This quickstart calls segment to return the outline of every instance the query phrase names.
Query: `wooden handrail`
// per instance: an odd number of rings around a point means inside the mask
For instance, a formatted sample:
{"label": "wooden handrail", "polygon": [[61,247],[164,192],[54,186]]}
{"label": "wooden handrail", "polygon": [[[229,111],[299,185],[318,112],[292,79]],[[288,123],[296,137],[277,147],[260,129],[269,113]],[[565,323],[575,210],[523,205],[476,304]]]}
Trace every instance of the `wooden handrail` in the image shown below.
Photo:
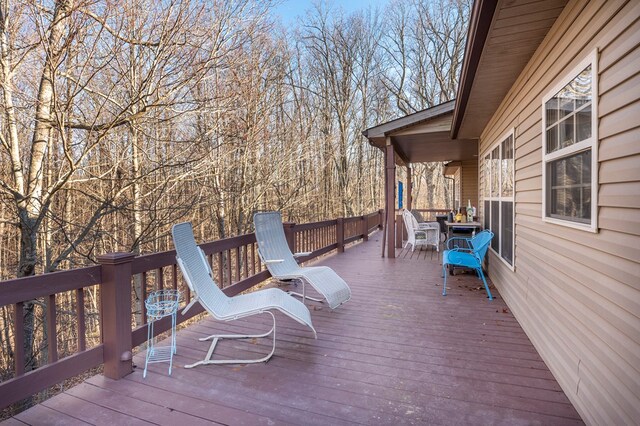
{"label": "wooden handrail", "polygon": [[[147,323],[131,328],[131,301],[134,276],[141,277],[144,301],[150,276],[156,278],[154,289],[166,288],[165,282],[168,277],[171,288],[184,290],[184,301],[191,299],[187,286],[179,285],[175,254],[175,250],[137,256],[128,253],[111,253],[99,257],[100,265],[16,279],[0,282],[0,306],[13,306],[15,318],[14,324],[15,354],[17,359],[14,377],[0,384],[0,409],[103,363],[105,376],[117,379],[131,372],[131,349],[147,341]],[[55,330],[56,313],[55,302],[56,294],[75,291],[76,299],[75,307],[78,317],[78,343],[76,353],[63,357],[57,351],[55,338],[49,339],[49,363],[41,366],[36,370],[25,373],[22,346],[24,336],[21,315],[24,303],[39,298],[46,298],[48,302],[47,316],[50,329]],[[270,275],[257,255],[255,234],[251,233],[200,244],[212,265],[214,277],[225,293],[230,296],[236,295],[268,279]],[[287,223],[283,225],[293,249],[311,253],[297,260],[304,263],[360,239],[367,239],[369,233],[382,226],[382,212],[378,211],[367,215],[301,224]],[[100,286],[102,343],[91,348],[86,347],[84,323],[84,289],[96,285]],[[198,304],[185,315],[178,314],[177,322],[181,323],[204,311]],[[171,325],[169,319],[154,324],[155,335],[168,331]],[[163,268],[170,268],[170,273],[165,273]],[[142,321],[146,320],[143,310]]]}

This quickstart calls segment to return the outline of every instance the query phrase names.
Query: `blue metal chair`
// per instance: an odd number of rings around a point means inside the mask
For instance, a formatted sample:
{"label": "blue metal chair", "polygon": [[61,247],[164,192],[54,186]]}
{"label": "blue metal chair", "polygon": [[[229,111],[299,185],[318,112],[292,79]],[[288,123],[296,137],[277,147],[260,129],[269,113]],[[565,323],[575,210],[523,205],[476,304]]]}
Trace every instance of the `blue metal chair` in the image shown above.
{"label": "blue metal chair", "polygon": [[486,291],[490,300],[494,300],[485,278],[482,268],[482,264],[490,243],[494,235],[490,230],[485,230],[475,235],[473,238],[467,238],[453,237],[447,241],[447,245],[448,249],[443,252],[443,275],[444,279],[443,292],[443,296],[446,296],[446,292],[447,268],[457,266],[474,269],[483,283]]}

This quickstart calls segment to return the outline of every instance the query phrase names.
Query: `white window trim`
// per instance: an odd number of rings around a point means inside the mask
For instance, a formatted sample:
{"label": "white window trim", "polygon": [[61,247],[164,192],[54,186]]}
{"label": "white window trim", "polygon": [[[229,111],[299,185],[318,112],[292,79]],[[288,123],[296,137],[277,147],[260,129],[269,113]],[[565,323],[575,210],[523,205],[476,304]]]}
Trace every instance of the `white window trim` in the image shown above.
{"label": "white window trim", "polygon": [[[573,68],[565,74],[559,82],[543,96],[541,108],[542,121],[542,131],[541,135],[542,143],[542,211],[541,217],[544,222],[581,230],[596,233],[598,232],[598,143],[599,139],[598,130],[598,50],[595,49]],[[591,138],[546,155],[546,117],[545,104],[589,65],[591,65],[592,81],[592,134]],[[563,219],[548,217],[546,213],[547,193],[547,163],[561,157],[566,157],[574,153],[586,150],[591,147],[591,223],[586,224]]]}
{"label": "white window trim", "polygon": [[[488,176],[483,176],[486,181],[488,178],[489,192],[488,196],[483,195],[483,203],[485,200],[492,201],[511,201],[513,205],[512,212],[513,235],[512,240],[512,264],[510,264],[502,257],[500,253],[495,251],[490,244],[489,248],[504,265],[512,271],[515,271],[516,258],[515,247],[516,234],[515,233],[515,176],[516,142],[515,135],[515,128],[512,128],[495,141],[496,142],[489,146],[480,157],[480,161],[483,162],[486,156],[491,154],[496,147],[501,147],[502,143],[511,136],[513,143],[513,159],[514,163],[513,174],[513,185],[514,185],[511,197],[503,197],[500,195],[494,198],[491,194],[491,179],[490,181],[491,171]],[[502,186],[502,173],[498,173],[498,182],[499,192],[501,192]],[[499,222],[498,226],[500,230],[500,238],[502,238],[502,215],[500,211],[499,218]],[[487,212],[483,210],[483,214],[487,215]]]}

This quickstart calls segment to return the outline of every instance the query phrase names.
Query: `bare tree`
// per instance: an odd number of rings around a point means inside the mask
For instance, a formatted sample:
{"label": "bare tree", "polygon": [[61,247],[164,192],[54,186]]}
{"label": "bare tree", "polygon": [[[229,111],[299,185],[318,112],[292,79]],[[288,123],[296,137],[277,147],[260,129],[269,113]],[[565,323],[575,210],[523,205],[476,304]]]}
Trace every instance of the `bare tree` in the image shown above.
{"label": "bare tree", "polygon": [[[429,0],[395,0],[387,8],[389,23],[388,31],[381,46],[386,51],[387,67],[383,82],[401,114],[409,114],[450,100],[455,97],[463,57],[466,34],[466,26],[471,5],[469,0],[448,0],[437,2]],[[414,198],[417,202],[422,199],[426,206],[432,207],[438,204],[445,205],[444,195],[436,197],[439,188],[446,187],[442,176],[443,166],[439,163],[418,163],[413,165],[415,187]]]}

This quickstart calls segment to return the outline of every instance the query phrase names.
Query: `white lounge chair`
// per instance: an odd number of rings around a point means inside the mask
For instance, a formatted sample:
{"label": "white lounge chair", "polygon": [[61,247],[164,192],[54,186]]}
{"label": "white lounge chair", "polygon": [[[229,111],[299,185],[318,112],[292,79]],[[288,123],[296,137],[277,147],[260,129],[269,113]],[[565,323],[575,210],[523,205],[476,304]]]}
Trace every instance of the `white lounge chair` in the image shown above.
{"label": "white lounge chair", "polygon": [[403,212],[403,219],[407,232],[407,243],[405,244],[405,248],[411,244],[413,252],[417,246],[426,246],[433,245],[439,253],[440,237],[440,225],[436,222],[424,222],[419,224],[412,212],[405,209]]}
{"label": "white lounge chair", "polygon": [[351,298],[351,290],[345,281],[329,267],[300,267],[294,257],[311,254],[309,253],[298,253],[294,256],[287,243],[282,223],[280,212],[265,212],[254,214],[254,223],[259,255],[273,277],[280,280],[286,280],[299,279],[302,283],[302,294],[291,292],[289,293],[302,297],[304,303],[307,298],[305,288],[305,283],[311,284],[324,298],[332,310]]}
{"label": "white lounge chair", "polygon": [[[316,337],[316,332],[312,324],[309,310],[304,304],[279,289],[271,288],[231,297],[226,296],[212,278],[211,269],[202,250],[197,246],[190,223],[181,223],[173,226],[172,231],[174,243],[177,254],[177,262],[189,287],[194,295],[194,299],[183,309],[183,314],[198,301],[214,318],[223,321],[229,321],[257,314],[266,313],[272,316],[273,322],[271,330],[265,333],[253,335],[214,335],[199,339],[200,341],[213,340],[204,360],[185,366],[185,368],[192,368],[199,365],[214,364],[238,364],[257,363],[267,361],[273,354],[275,349],[276,320],[272,310],[278,310],[300,323],[309,327]],[[211,359],[217,342],[222,339],[233,339],[266,337],[272,334],[273,342],[271,352],[262,358],[247,360]]]}

